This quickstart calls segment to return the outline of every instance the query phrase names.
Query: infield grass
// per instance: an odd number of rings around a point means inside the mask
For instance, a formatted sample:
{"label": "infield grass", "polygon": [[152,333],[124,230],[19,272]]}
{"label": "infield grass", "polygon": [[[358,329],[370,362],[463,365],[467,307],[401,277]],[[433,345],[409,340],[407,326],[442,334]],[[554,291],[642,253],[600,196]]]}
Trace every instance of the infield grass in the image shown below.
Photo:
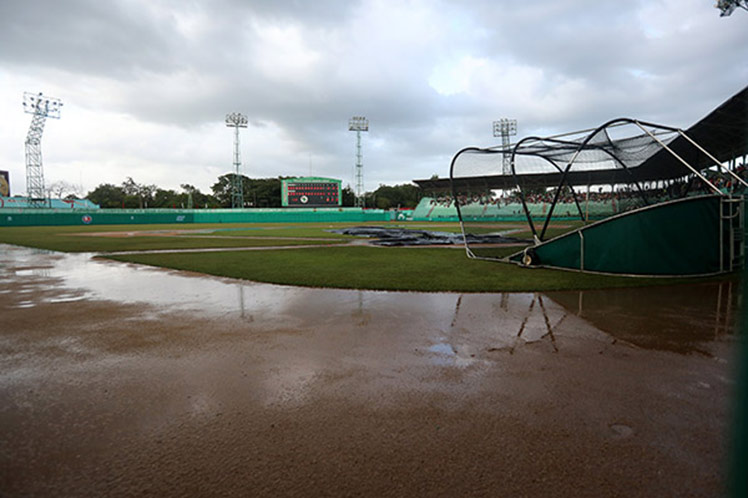
{"label": "infield grass", "polygon": [[[683,279],[646,279],[603,276],[556,270],[522,268],[513,264],[468,259],[462,249],[428,248],[329,247],[317,248],[243,252],[146,254],[108,257],[116,260],[208,274],[285,285],[383,290],[473,292],[524,291],[539,291],[604,288],[683,283]],[[514,248],[504,248],[505,256],[518,250]]]}
{"label": "infield grass", "polygon": [[[525,269],[512,264],[467,259],[463,247],[425,248],[391,248],[348,246],[299,248],[271,250],[111,255],[105,253],[120,251],[197,249],[335,244],[348,242],[352,237],[330,233],[326,230],[361,225],[353,223],[319,224],[124,225],[94,226],[14,227],[0,228],[0,242],[67,252],[99,252],[104,257],[116,260],[208,274],[285,285],[383,290],[476,292],[521,291],[539,291],[640,286],[659,284],[685,283],[704,279],[662,279],[614,277],[545,269]],[[399,223],[374,223],[370,225],[424,228],[440,231],[459,231],[459,223],[442,223],[430,225]],[[521,246],[492,248],[491,255],[501,257],[519,251]],[[494,231],[527,227],[522,223],[502,223]],[[128,232],[126,237],[104,236],[95,232]],[[167,233],[174,230],[202,231],[175,236]],[[555,227],[554,234],[572,229],[570,224],[567,228]]]}

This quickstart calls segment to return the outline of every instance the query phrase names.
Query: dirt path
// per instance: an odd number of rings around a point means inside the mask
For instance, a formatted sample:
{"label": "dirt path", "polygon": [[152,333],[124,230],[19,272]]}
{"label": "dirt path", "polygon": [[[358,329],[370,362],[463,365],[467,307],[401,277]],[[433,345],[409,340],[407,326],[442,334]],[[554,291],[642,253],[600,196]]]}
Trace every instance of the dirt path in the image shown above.
{"label": "dirt path", "polygon": [[[680,353],[648,348],[646,324],[616,337],[615,313],[623,324],[631,310],[617,309],[615,293],[601,298],[523,294],[424,294],[305,289],[240,282],[89,259],[86,255],[67,255],[0,246],[0,496],[591,496],[721,496],[734,341],[713,287],[698,288],[704,308],[682,311],[680,319],[697,346]],[[602,331],[582,317],[592,312],[603,314],[612,329]],[[651,302],[658,298],[640,289],[638,296]]]}

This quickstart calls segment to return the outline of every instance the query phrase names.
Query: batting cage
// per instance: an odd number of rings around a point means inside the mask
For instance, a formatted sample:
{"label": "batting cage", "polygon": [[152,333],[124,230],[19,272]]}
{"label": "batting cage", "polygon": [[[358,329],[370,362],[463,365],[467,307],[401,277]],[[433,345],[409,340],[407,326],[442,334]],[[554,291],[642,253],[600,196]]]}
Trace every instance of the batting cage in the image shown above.
{"label": "batting cage", "polygon": [[[468,257],[515,262],[528,267],[543,266],[612,274],[678,276],[707,275],[735,271],[744,265],[744,227],[745,155],[748,150],[748,87],[687,131],[672,127],[628,118],[614,119],[596,128],[552,136],[528,136],[511,145],[492,148],[466,148],[455,154],[450,167],[451,196],[459,216]],[[529,246],[508,257],[506,249],[489,244],[471,244],[469,235],[489,233],[523,236],[532,241]],[[510,228],[500,221],[517,214],[527,221],[527,228]]]}

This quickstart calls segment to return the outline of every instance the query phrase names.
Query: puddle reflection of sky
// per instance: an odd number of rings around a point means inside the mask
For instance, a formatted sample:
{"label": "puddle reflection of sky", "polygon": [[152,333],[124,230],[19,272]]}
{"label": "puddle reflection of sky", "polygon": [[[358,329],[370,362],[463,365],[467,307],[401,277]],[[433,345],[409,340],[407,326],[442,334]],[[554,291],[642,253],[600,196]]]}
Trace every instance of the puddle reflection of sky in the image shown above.
{"label": "puddle reflection of sky", "polygon": [[[462,343],[489,343],[493,349],[512,351],[523,344],[542,341],[557,349],[556,335],[561,330],[565,334],[590,334],[590,326],[582,333],[568,322],[571,316],[591,323],[597,330],[640,346],[686,352],[700,349],[704,343],[732,334],[740,286],[730,282],[682,286],[572,292],[471,294],[394,292],[304,288],[266,284],[190,274],[91,258],[92,254],[64,254],[3,245],[0,254],[0,280],[45,278],[58,294],[42,298],[47,302],[73,302],[85,299],[99,299],[127,303],[142,303],[166,310],[192,312],[207,316],[233,316],[254,322],[281,323],[289,327],[323,328],[333,322],[350,323],[352,327],[370,327],[379,323],[406,331],[411,328],[435,330],[429,351],[437,361],[467,364],[472,356],[462,352]],[[27,298],[18,307],[30,308],[36,304]]]}

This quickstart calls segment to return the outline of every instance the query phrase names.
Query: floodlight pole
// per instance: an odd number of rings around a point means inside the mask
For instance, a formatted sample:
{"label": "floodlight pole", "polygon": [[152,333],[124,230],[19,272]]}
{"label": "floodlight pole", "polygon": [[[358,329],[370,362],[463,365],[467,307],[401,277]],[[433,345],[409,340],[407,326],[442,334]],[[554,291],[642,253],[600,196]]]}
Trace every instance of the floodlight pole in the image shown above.
{"label": "floodlight pole", "polygon": [[349,131],[356,131],[357,142],[356,147],[356,189],[355,206],[365,208],[365,195],[363,183],[363,168],[361,146],[361,132],[368,132],[369,120],[362,116],[353,116],[349,121]]}
{"label": "floodlight pole", "polygon": [[493,137],[502,137],[502,147],[504,151],[502,155],[503,159],[502,166],[502,175],[509,175],[511,172],[511,155],[506,153],[509,147],[510,143],[509,137],[517,134],[517,121],[514,119],[503,118],[493,122]]}
{"label": "floodlight pole", "polygon": [[41,148],[41,140],[46,118],[60,119],[60,109],[64,103],[59,99],[44,96],[41,92],[37,94],[25,91],[23,104],[25,113],[33,114],[25,143],[26,173],[26,186],[29,207],[45,207],[46,201]]}
{"label": "floodlight pole", "polygon": [[235,172],[232,184],[232,208],[244,208],[243,193],[243,184],[240,172],[241,163],[240,156],[240,151],[239,128],[246,128],[248,123],[247,117],[240,113],[231,113],[226,115],[225,123],[227,127],[233,127],[235,130],[233,164]]}

